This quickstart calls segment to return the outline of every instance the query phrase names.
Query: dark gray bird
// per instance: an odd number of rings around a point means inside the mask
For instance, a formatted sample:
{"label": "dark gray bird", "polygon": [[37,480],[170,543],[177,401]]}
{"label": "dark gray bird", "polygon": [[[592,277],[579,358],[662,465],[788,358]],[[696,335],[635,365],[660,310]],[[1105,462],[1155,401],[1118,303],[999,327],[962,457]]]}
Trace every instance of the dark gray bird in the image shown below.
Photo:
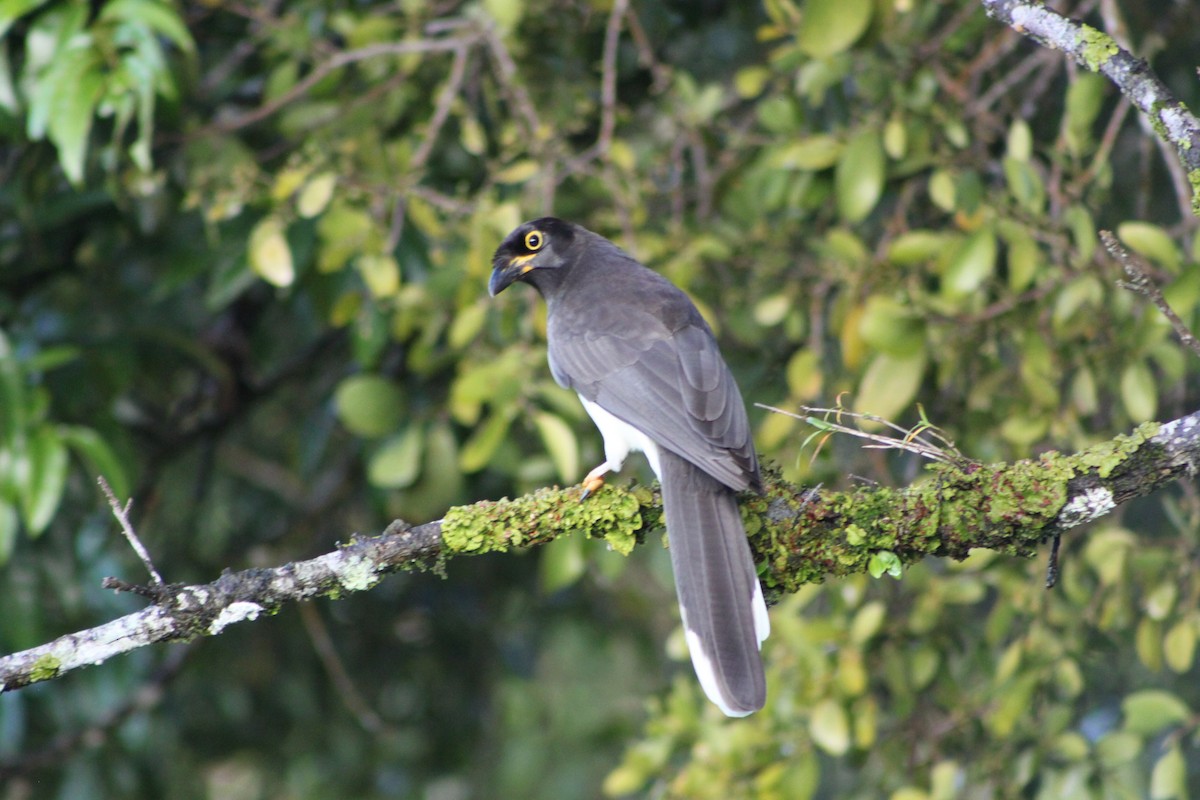
{"label": "dark gray bird", "polygon": [[603,436],[606,460],[584,479],[584,496],[602,484],[605,472],[619,470],[630,451],[644,451],[661,485],[675,581],[688,645],[699,681],[708,697],[729,716],[744,716],[762,708],[765,701],[765,680],[759,650],[769,631],[769,620],[734,493],[762,487],[744,403],[711,331],[689,298],[663,277],[649,270],[608,240],[577,225],[552,217],[526,222],[509,234],[495,252],[489,290],[493,297],[517,280],[533,285],[548,304],[548,364],[557,383],[575,390]]}

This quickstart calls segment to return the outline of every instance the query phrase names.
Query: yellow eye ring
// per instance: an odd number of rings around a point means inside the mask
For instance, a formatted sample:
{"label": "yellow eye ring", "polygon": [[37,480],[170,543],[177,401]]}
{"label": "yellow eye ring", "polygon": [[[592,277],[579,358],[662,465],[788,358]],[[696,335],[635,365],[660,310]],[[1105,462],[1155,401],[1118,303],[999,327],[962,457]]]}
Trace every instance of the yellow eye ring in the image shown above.
{"label": "yellow eye ring", "polygon": [[538,231],[531,231],[526,234],[524,240],[526,248],[530,251],[536,251],[542,248],[544,244],[544,237],[542,233]]}

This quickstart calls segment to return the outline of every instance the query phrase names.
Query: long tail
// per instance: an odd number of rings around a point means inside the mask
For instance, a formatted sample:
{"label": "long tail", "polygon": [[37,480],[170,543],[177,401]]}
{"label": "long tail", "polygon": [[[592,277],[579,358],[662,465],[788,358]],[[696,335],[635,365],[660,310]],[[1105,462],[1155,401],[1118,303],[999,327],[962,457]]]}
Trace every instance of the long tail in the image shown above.
{"label": "long tail", "polygon": [[769,620],[733,491],[692,464],[667,450],[659,449],[660,477],[675,581],[690,653],[697,676],[707,696],[727,715],[741,717],[761,709],[765,702],[766,684],[759,648],[769,633]]}

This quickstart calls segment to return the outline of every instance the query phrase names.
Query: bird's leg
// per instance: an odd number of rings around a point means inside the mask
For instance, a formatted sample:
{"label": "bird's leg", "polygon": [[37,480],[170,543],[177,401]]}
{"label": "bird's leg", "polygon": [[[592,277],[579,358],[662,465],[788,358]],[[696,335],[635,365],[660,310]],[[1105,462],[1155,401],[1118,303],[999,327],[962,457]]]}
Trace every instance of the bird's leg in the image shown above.
{"label": "bird's leg", "polygon": [[580,498],[581,502],[605,484],[604,475],[612,469],[608,460],[601,464],[589,472],[582,482],[584,488]]}

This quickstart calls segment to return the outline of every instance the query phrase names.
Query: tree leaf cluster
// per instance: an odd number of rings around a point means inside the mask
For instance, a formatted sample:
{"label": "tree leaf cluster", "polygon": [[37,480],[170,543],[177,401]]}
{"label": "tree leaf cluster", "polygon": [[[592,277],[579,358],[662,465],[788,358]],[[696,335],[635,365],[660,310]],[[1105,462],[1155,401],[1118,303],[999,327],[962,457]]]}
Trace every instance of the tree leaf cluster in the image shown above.
{"label": "tree leaf cluster", "polygon": [[[1173,308],[1195,329],[1200,291],[1200,235],[1169,159],[1109,82],[989,20],[979,2],[550,3],[546,1],[226,4],[117,1],[0,3],[0,455],[0,648],[12,652],[137,607],[97,589],[103,575],[138,576],[94,486],[99,473],[133,503],[134,522],[167,580],[208,582],[223,569],[294,561],[394,519],[436,520],[454,505],[571,483],[603,457],[599,439],[573,395],[555,386],[545,365],[545,310],[531,292],[485,297],[492,249],[518,222],[552,212],[605,234],[688,291],[711,323],[747,400],[790,410],[836,403],[908,424],[928,418],[970,458],[993,462],[1082,448],[1139,424],[1196,410],[1196,371],[1157,311],[1115,284],[1121,273],[1096,244],[1105,228],[1149,261]],[[456,560],[447,575],[398,575],[368,594],[234,629],[179,656],[145,651],[44,688],[0,696],[0,775],[50,796],[390,797],[573,796],[990,798],[1184,797],[1200,789],[1196,738],[1197,540],[1200,504],[1190,483],[1064,540],[1061,589],[1042,589],[1042,564],[979,552],[960,563],[924,563],[808,586],[773,608],[766,712],[731,724],[705,705],[690,673],[657,532],[627,558],[594,541],[562,539],[536,553]],[[896,486],[932,478],[918,461],[811,434],[798,419],[751,408],[759,452],[791,481],[845,488],[863,480]],[[1200,107],[1193,71],[1197,10],[1177,3],[1166,9],[1121,8],[1131,44],[1192,108]],[[1069,5],[1099,29],[1107,23],[1088,3]]]}

